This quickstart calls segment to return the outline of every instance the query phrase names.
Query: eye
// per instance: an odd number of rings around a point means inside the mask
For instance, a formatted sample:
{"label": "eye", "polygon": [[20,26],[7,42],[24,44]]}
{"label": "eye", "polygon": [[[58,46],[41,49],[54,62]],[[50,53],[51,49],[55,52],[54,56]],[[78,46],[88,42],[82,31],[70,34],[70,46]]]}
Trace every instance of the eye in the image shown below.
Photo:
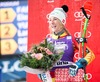
{"label": "eye", "polygon": [[51,21],[51,19],[48,19],[48,23],[52,22]]}
{"label": "eye", "polygon": [[53,21],[54,20],[56,20],[58,19],[54,17]]}
{"label": "eye", "polygon": [[51,21],[51,19],[47,20],[50,21]]}

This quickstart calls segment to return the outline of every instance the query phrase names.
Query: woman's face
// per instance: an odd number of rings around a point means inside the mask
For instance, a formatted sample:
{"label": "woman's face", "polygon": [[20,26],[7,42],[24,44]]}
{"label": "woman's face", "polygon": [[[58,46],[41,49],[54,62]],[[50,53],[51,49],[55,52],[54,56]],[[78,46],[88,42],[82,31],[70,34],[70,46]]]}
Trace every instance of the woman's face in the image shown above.
{"label": "woman's face", "polygon": [[52,16],[53,17],[50,17],[48,21],[49,23],[49,25],[50,31],[54,33],[55,32],[56,33],[60,33],[58,32],[62,31],[63,27],[63,25],[61,21],[57,18]]}

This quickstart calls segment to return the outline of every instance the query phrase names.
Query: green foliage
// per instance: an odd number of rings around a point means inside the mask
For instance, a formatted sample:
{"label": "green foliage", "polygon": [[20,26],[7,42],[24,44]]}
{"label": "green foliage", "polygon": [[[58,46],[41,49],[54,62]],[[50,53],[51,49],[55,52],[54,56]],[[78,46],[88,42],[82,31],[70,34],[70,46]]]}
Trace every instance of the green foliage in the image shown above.
{"label": "green foliage", "polygon": [[[27,66],[34,69],[35,69],[50,70],[53,66],[62,56],[63,52],[62,52],[58,54],[53,53],[54,48],[52,44],[47,42],[47,41],[46,39],[44,43],[39,43],[41,44],[32,46],[32,48],[30,52],[23,54],[20,61],[21,61],[21,67]],[[34,53],[42,53],[43,55],[43,57],[39,60],[37,60],[34,56],[34,58],[30,55]],[[49,55],[46,53],[45,48],[49,49],[53,54],[49,54]]]}

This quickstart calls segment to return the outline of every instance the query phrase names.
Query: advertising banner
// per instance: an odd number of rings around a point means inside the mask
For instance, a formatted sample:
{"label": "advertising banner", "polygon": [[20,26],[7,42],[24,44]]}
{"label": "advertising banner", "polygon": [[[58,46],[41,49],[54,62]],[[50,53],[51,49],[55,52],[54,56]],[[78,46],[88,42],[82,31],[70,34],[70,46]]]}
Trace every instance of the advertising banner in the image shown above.
{"label": "advertising banner", "polygon": [[[82,12],[80,8],[82,7],[82,6],[87,0],[36,0],[32,1],[34,0],[29,0],[28,4],[29,6],[29,10],[28,19],[29,17],[28,24],[28,51],[32,45],[33,44],[37,44],[41,42],[46,36],[49,33],[47,20],[47,16],[55,7],[59,7],[65,4],[68,5],[69,9],[68,13],[67,11],[68,18],[67,16],[67,21],[66,28],[69,30],[73,37],[78,38],[80,36],[80,32],[82,17]],[[98,64],[100,57],[100,44],[99,40],[100,36],[99,37],[100,33],[100,27],[99,23],[100,15],[100,0],[88,0],[91,1],[93,5],[93,8],[91,14],[91,20],[89,22],[88,27],[88,31],[87,35],[88,41],[87,45],[89,46],[94,53],[96,58],[95,59],[92,63],[87,66],[87,74],[89,82],[98,82],[100,81],[99,76],[100,78],[100,64]],[[38,79],[37,75],[35,75],[27,73],[27,82],[37,81],[38,82],[42,82]],[[78,57],[77,52],[76,55],[74,56],[77,60]]]}
{"label": "advertising banner", "polygon": [[1,66],[0,68],[0,82],[1,82]]}
{"label": "advertising banner", "polygon": [[26,73],[25,72],[20,66],[20,62],[18,57],[10,57],[12,56],[9,57],[5,58],[7,57],[0,59],[0,65],[2,68],[0,70],[0,78],[1,82],[9,81],[14,80],[12,81],[17,80],[18,80],[22,79],[26,77]]}
{"label": "advertising banner", "polygon": [[2,56],[5,55],[22,54],[20,53],[25,52],[27,51],[27,44],[28,28],[28,4],[27,0],[20,0],[22,1],[15,0],[13,1],[7,0],[5,1],[0,1],[0,45],[1,43],[0,48],[0,53]]}
{"label": "advertising banner", "polygon": [[25,70],[24,72],[22,68],[21,70],[20,64],[20,60],[19,62],[20,56],[22,53],[27,51],[27,45],[28,29],[28,1],[26,0],[0,0],[0,68],[1,66],[0,71],[0,82],[4,82],[9,81],[19,80],[23,78],[25,78],[26,75]]}

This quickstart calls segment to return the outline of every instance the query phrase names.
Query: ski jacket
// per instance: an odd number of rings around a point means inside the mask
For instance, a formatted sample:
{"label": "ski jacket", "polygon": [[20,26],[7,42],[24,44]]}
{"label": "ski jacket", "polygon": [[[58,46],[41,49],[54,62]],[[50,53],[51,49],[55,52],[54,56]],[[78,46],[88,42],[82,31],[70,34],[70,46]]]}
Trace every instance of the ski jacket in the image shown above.
{"label": "ski jacket", "polygon": [[[55,35],[56,34],[51,34],[47,35],[47,39],[50,43],[50,41],[54,43],[53,44],[57,47],[56,48],[58,48],[62,47],[63,50],[65,47],[64,53],[62,57],[61,61],[72,61],[73,62],[74,53],[78,51],[78,43],[74,40],[76,39],[72,39],[72,36],[70,36],[65,32],[59,36]],[[88,53],[86,53],[84,58],[87,62],[89,65],[95,58],[95,56],[92,50],[88,47],[86,47],[88,51]],[[58,49],[57,51],[59,51]],[[57,46],[57,45],[58,45],[59,46]],[[62,67],[63,67],[63,66],[62,65]]]}

